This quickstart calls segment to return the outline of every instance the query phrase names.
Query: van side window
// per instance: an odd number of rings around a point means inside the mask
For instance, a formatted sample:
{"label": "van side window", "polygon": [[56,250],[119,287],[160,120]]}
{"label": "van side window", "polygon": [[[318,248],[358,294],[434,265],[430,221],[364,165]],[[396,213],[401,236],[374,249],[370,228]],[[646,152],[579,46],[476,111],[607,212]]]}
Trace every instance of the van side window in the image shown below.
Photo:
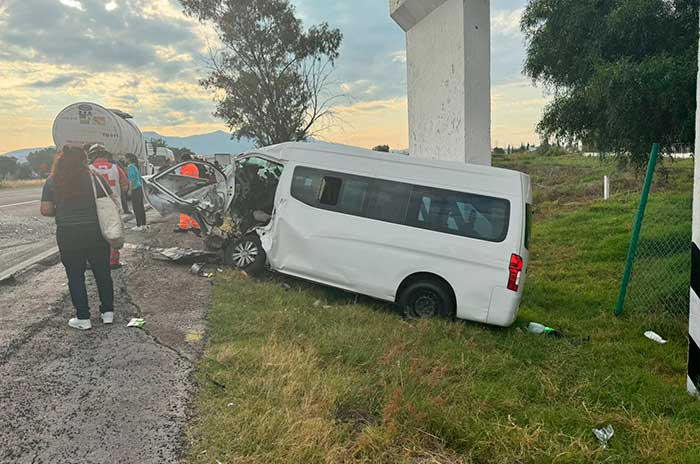
{"label": "van side window", "polygon": [[291,189],[291,196],[310,206],[371,219],[488,241],[499,242],[504,240],[508,231],[511,204],[508,200],[405,183],[328,171],[299,166],[295,168]]}
{"label": "van side window", "polygon": [[322,175],[320,171],[301,167],[297,167],[294,172],[292,183],[291,192],[292,196],[306,204],[314,206],[318,200]]}
{"label": "van side window", "polygon": [[319,202],[324,205],[333,206],[337,205],[340,195],[340,191],[343,183],[341,179],[337,177],[326,176],[322,180],[319,198]]}
{"label": "van side window", "polygon": [[368,180],[352,177],[344,180],[340,195],[340,199],[337,206],[338,211],[349,214],[356,215],[362,215],[363,209],[369,186]]}
{"label": "van side window", "polygon": [[403,224],[406,216],[406,210],[411,190],[411,185],[403,183],[380,180],[374,180],[371,185],[367,200],[366,217],[392,223]]}
{"label": "van side window", "polygon": [[421,228],[473,238],[497,242],[504,240],[507,234],[510,211],[510,203],[506,200],[483,196],[426,187],[415,186],[413,190],[406,219],[406,224]]}

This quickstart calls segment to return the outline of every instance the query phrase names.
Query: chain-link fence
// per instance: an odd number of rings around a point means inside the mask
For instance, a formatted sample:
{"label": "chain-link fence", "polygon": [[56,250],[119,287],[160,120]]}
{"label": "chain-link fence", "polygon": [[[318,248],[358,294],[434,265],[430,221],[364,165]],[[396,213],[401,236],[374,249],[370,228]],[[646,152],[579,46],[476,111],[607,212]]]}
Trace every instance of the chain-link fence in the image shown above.
{"label": "chain-link fence", "polygon": [[692,163],[687,161],[668,168],[657,169],[655,182],[649,196],[646,211],[634,260],[634,265],[625,303],[625,311],[633,312],[638,311],[663,313],[685,317],[688,313],[689,301],[692,198]]}

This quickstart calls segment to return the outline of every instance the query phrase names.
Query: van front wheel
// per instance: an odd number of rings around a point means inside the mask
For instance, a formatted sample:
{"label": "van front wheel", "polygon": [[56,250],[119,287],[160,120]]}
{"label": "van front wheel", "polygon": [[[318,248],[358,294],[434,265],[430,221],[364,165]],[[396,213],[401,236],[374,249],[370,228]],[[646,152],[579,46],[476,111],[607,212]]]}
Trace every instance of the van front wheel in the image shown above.
{"label": "van front wheel", "polygon": [[231,243],[224,249],[224,264],[235,267],[244,271],[252,275],[258,274],[263,271],[266,263],[266,254],[262,247],[259,237],[255,234],[249,234]]}
{"label": "van front wheel", "polygon": [[409,285],[404,289],[399,297],[398,304],[406,317],[419,319],[437,317],[452,318],[455,312],[454,304],[450,292],[443,283],[437,281],[426,280],[415,282]]}

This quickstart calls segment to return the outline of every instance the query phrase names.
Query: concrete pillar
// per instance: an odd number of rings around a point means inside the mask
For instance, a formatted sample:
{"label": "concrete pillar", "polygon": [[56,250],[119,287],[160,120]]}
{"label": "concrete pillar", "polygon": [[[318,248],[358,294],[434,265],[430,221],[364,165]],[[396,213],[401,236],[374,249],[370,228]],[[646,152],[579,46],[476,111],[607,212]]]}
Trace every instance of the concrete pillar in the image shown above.
{"label": "concrete pillar", "polygon": [[407,46],[409,132],[410,156],[426,159],[458,161],[483,165],[491,165],[490,115],[490,0],[390,0],[391,17],[407,32]]}

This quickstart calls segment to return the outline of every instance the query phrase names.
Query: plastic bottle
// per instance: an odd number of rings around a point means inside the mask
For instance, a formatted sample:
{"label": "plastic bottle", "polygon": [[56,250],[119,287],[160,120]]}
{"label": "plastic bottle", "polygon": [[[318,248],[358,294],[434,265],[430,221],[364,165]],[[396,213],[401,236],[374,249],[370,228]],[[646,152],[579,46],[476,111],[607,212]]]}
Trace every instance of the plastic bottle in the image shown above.
{"label": "plastic bottle", "polygon": [[528,332],[535,334],[556,334],[557,331],[553,328],[544,325],[536,322],[530,322],[528,326]]}

